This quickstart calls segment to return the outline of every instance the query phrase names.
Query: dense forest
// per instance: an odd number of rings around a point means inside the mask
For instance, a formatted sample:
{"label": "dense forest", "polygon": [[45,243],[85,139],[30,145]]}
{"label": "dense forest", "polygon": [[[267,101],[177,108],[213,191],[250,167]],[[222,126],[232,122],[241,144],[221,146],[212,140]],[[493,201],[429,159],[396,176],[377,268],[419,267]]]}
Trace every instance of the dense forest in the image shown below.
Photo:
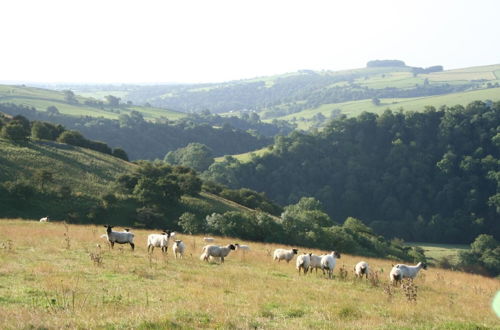
{"label": "dense forest", "polygon": [[205,173],[205,178],[214,180],[232,187],[245,187],[264,192],[272,199],[283,205],[295,203],[305,196],[310,196],[319,200],[331,218],[338,221],[350,216],[361,219],[378,233],[388,237],[397,237],[413,241],[469,243],[480,233],[491,233],[497,240],[500,236],[500,226],[498,222],[500,209],[500,103],[485,103],[477,101],[466,106],[444,107],[437,110],[431,107],[422,112],[393,112],[388,110],[381,115],[365,113],[355,118],[342,118],[331,121],[323,131],[311,134],[295,132],[287,137],[277,136],[271,152],[243,164],[228,156],[222,163],[214,163]]}
{"label": "dense forest", "polygon": [[[31,120],[45,121],[63,125],[69,129],[78,131],[90,139],[101,141],[115,148],[120,148],[126,151],[130,159],[163,159],[168,152],[185,146],[192,141],[202,143],[210,147],[215,157],[230,154],[242,153],[264,147],[272,142],[271,136],[278,134],[288,134],[294,127],[284,122],[276,121],[272,124],[261,123],[258,117],[249,116],[243,119],[234,117],[225,118],[207,113],[196,115],[174,122],[150,122],[145,120],[139,112],[133,111],[131,115],[121,114],[119,120],[96,118],[85,116],[78,117],[59,114],[52,112],[37,111],[35,108],[5,103],[0,105],[0,111],[14,116],[21,115]],[[218,128],[211,125],[219,125]]]}

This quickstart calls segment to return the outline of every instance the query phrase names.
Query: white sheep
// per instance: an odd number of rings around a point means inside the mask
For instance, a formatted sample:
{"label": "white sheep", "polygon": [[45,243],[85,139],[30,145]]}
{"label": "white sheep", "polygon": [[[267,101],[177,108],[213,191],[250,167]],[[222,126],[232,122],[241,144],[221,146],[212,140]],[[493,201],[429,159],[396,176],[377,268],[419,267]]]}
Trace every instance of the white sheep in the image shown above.
{"label": "white sheep", "polygon": [[200,256],[200,260],[204,260],[208,262],[209,257],[216,258],[220,258],[222,264],[223,262],[224,264],[224,258],[229,254],[231,250],[235,250],[235,245],[231,244],[225,246],[207,245],[203,247],[202,251],[202,255]]}
{"label": "white sheep", "polygon": [[103,226],[107,228],[106,232],[106,236],[112,248],[114,247],[114,243],[122,244],[126,244],[126,243],[130,244],[130,245],[133,251],[135,247],[135,246],[133,242],[134,236],[134,234],[130,232],[120,232],[114,231],[112,230],[113,226],[107,225]]}
{"label": "white sheep", "polygon": [[328,273],[329,278],[333,278],[333,271],[335,267],[337,258],[341,259],[340,253],[339,253],[335,251],[330,252],[332,253],[322,256],[321,263],[322,269],[324,273],[325,269]]}
{"label": "white sheep", "polygon": [[241,245],[238,243],[233,244],[235,245],[236,251],[242,250],[240,251],[246,252],[250,251],[250,247],[247,245]]}
{"label": "white sheep", "polygon": [[311,254],[310,257],[309,269],[311,273],[314,268],[316,271],[316,275],[318,269],[322,269],[321,262],[323,255],[319,256],[314,254]]}
{"label": "white sheep", "polygon": [[175,241],[172,248],[176,259],[179,257],[180,258],[182,258],[185,250],[185,244],[181,241],[183,240],[175,240]]}
{"label": "white sheep", "polygon": [[427,265],[425,263],[419,262],[417,265],[413,266],[409,266],[404,264],[400,264],[394,265],[390,272],[389,277],[391,281],[391,283],[396,284],[405,278],[411,278],[411,279],[415,278],[420,270],[421,269],[427,269]]}
{"label": "white sheep", "polygon": [[361,261],[357,263],[354,268],[354,272],[356,277],[363,278],[364,275],[368,280],[369,268],[368,263],[364,261]]}
{"label": "white sheep", "polygon": [[300,277],[300,275],[301,268],[305,276],[305,273],[306,275],[308,271],[310,266],[310,261],[311,253],[308,254],[303,254],[298,256],[296,260],[296,267]]}
{"label": "white sheep", "polygon": [[289,261],[293,259],[294,255],[298,253],[298,249],[294,248],[290,250],[281,249],[277,249],[274,251],[274,255],[273,260],[278,260],[279,263],[282,260],[286,260],[287,263],[289,263]]}
{"label": "white sheep", "polygon": [[215,239],[211,237],[205,237],[203,238],[204,242],[211,243],[215,241]]}
{"label": "white sheep", "polygon": [[174,236],[175,236],[175,232],[171,232],[170,230],[167,230],[162,232],[162,234],[152,234],[148,235],[148,239],[147,244],[148,253],[153,252],[155,247],[160,247],[162,251],[162,252],[166,253],[168,249],[169,239]]}
{"label": "white sheep", "polygon": [[49,217],[47,216],[45,217],[40,218],[39,222],[49,222]]}

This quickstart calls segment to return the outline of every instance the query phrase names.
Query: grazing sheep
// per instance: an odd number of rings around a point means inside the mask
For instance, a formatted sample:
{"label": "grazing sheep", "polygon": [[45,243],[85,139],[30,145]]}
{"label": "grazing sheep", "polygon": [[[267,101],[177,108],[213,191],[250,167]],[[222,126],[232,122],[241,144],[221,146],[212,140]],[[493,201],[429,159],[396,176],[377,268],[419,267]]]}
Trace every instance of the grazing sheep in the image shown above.
{"label": "grazing sheep", "polygon": [[205,237],[203,238],[204,242],[211,243],[215,241],[215,239],[211,237]]}
{"label": "grazing sheep", "polygon": [[366,261],[361,261],[355,265],[354,270],[355,276],[361,278],[364,276],[368,279],[369,270],[368,263],[364,262]]}
{"label": "grazing sheep", "polygon": [[320,256],[313,254],[311,254],[310,257],[309,269],[311,273],[314,268],[316,271],[316,275],[318,269],[322,269],[321,263],[322,255]]}
{"label": "grazing sheep", "polygon": [[289,263],[289,261],[293,259],[294,255],[298,253],[298,249],[294,248],[290,250],[281,249],[277,249],[274,251],[274,255],[273,260],[278,260],[279,263],[282,260],[286,260],[287,263]]}
{"label": "grazing sheep", "polygon": [[222,264],[223,262],[224,264],[224,258],[229,254],[231,250],[235,250],[235,245],[231,244],[228,245],[223,247],[224,246],[208,245],[204,246],[202,250],[202,255],[200,256],[200,260],[204,260],[208,262],[208,259],[211,257],[216,258],[220,258]]}
{"label": "grazing sheep", "polygon": [[46,217],[42,217],[39,221],[40,222],[49,222],[49,218],[47,215]]}
{"label": "grazing sheep", "polygon": [[411,278],[411,279],[415,278],[420,270],[421,269],[427,269],[427,265],[425,263],[419,262],[418,264],[414,266],[410,266],[403,264],[398,264],[393,266],[389,275],[392,284],[396,285],[399,281],[400,283],[403,278]]}
{"label": "grazing sheep", "polygon": [[335,251],[330,252],[332,253],[322,256],[321,263],[322,269],[324,273],[325,269],[328,273],[329,278],[333,278],[333,271],[335,267],[337,258],[341,259],[340,253],[339,253]]}
{"label": "grazing sheep", "polygon": [[147,244],[148,252],[153,252],[155,247],[160,247],[162,251],[162,252],[166,253],[168,249],[168,245],[169,241],[170,238],[176,234],[174,233],[169,230],[165,230],[160,234],[152,234],[148,235],[148,240]]}
{"label": "grazing sheep", "polygon": [[238,243],[233,244],[235,245],[236,251],[242,250],[240,251],[246,252],[250,251],[250,247],[247,245],[241,245]]}
{"label": "grazing sheep", "polygon": [[310,261],[311,253],[307,254],[305,253],[303,254],[298,256],[296,260],[296,267],[299,273],[299,277],[300,275],[301,268],[305,276],[305,273],[306,275],[308,271],[310,266]]}
{"label": "grazing sheep", "polygon": [[106,233],[107,238],[112,248],[114,247],[114,243],[122,244],[126,244],[126,243],[130,244],[130,245],[133,251],[135,247],[135,246],[133,242],[134,236],[134,234],[130,232],[120,232],[114,231],[112,230],[113,226],[107,225],[103,226],[107,228]]}
{"label": "grazing sheep", "polygon": [[180,258],[182,258],[185,250],[185,244],[181,241],[183,240],[175,240],[175,241],[172,248],[176,259],[179,257]]}

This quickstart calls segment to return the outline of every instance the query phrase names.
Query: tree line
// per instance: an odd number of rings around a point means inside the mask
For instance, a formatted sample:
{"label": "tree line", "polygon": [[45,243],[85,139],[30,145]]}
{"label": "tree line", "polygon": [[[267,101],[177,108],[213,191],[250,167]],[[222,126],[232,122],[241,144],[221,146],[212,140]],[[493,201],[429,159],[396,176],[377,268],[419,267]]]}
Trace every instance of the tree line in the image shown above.
{"label": "tree line", "polygon": [[226,157],[223,162],[212,164],[204,174],[204,178],[214,180],[234,188],[245,187],[262,192],[281,205],[296,203],[302,196],[310,196],[318,199],[323,204],[328,215],[335,219],[344,219],[350,216],[361,219],[376,232],[388,238],[397,237],[412,241],[423,241],[445,243],[469,243],[481,233],[491,233],[497,240],[500,236],[500,227],[497,220],[500,213],[500,133],[497,126],[500,121],[500,103],[486,103],[477,101],[465,106],[443,107],[439,109],[428,107],[422,112],[395,112],[388,110],[381,115],[364,113],[354,119],[344,117],[331,121],[323,131],[309,134],[296,132],[287,137],[276,136],[272,151],[260,157],[255,156],[248,163],[242,163],[231,157]]}
{"label": "tree line", "polygon": [[38,140],[54,141],[64,143],[89,149],[114,156],[128,161],[128,156],[124,150],[120,148],[112,149],[105,143],[88,139],[83,136],[80,132],[72,130],[67,130],[64,126],[36,120],[32,121],[21,115],[16,115],[10,118],[1,113],[7,107],[12,107],[12,105],[0,104],[0,131],[0,136],[4,138],[18,143],[27,141],[31,139]]}
{"label": "tree line", "polygon": [[[33,107],[5,103],[0,105],[0,111],[12,115],[21,115],[32,120],[45,121],[62,125],[76,131],[93,140],[103,141],[109,146],[126,150],[129,159],[163,159],[168,152],[184,147],[191,142],[197,142],[205,144],[212,149],[215,157],[227,154],[236,154],[259,149],[271,143],[272,139],[269,135],[280,132],[290,132],[292,126],[283,124],[265,124],[258,121],[230,119],[226,120],[218,116],[204,116],[210,119],[210,123],[203,122],[198,115],[178,121],[160,120],[156,122],[146,121],[140,112],[134,110],[129,114],[121,114],[118,120],[85,116],[78,117],[59,114],[55,110],[39,111]],[[248,131],[232,127],[232,123],[243,127],[243,122],[247,123]],[[211,123],[218,123],[220,127],[213,127]],[[269,134],[268,136],[259,133],[260,127],[264,133]]]}

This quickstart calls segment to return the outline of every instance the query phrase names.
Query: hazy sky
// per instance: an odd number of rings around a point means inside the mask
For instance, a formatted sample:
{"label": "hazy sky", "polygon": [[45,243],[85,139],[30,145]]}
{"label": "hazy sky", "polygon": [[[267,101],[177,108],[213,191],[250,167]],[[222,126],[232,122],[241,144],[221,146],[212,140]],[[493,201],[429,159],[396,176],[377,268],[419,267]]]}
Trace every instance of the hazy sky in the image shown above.
{"label": "hazy sky", "polygon": [[364,67],[367,61],[375,59],[400,59],[413,66],[443,65],[446,69],[500,63],[500,28],[498,24],[500,9],[500,0],[417,0],[332,0],[328,1],[260,0],[241,1],[235,0],[115,0],[17,0],[2,2],[0,66],[0,81],[121,83],[136,82],[213,82],[240,79],[296,71],[301,69],[334,70]]}

